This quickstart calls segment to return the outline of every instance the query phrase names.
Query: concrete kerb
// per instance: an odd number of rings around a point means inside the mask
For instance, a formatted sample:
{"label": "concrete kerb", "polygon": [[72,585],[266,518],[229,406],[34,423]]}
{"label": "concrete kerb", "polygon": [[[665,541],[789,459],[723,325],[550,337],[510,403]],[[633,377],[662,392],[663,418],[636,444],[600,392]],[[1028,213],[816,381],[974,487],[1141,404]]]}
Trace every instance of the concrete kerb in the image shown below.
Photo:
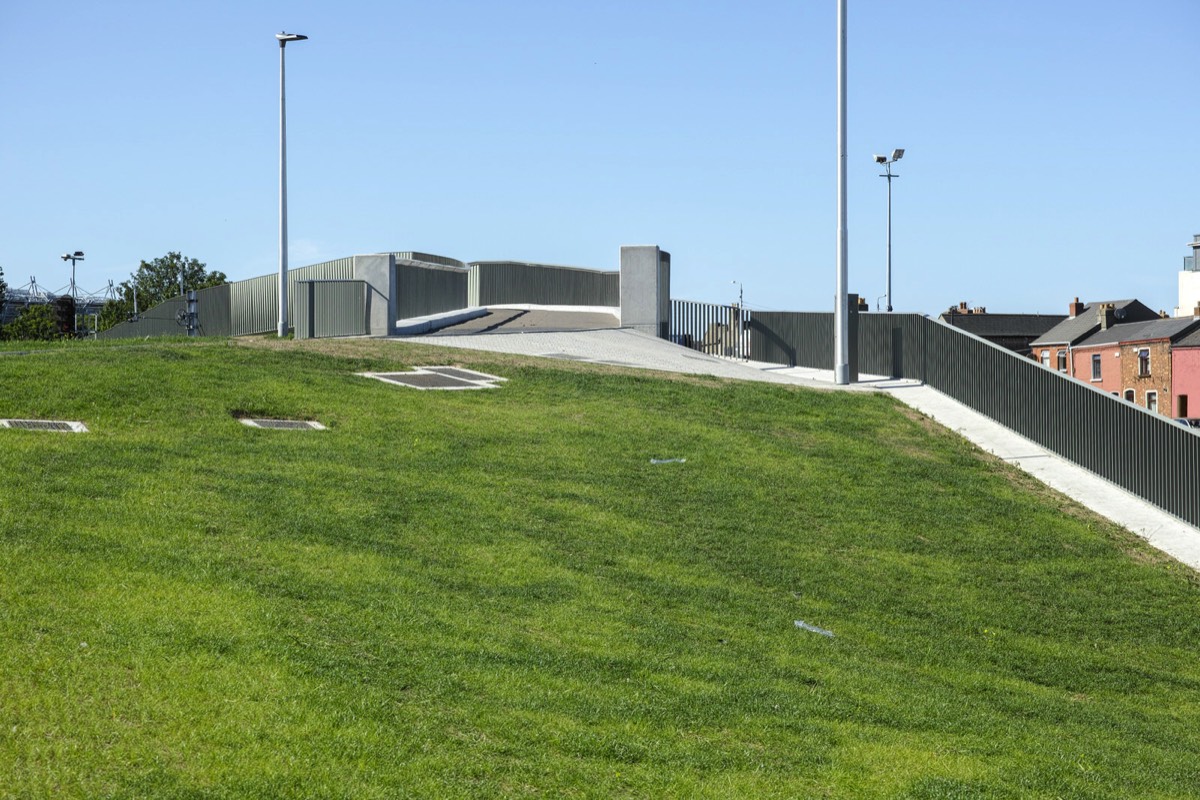
{"label": "concrete kerb", "polygon": [[411,336],[424,334],[436,331],[442,328],[458,324],[473,319],[488,315],[488,309],[481,307],[471,308],[400,320],[396,322],[394,327],[395,335],[402,336]]}

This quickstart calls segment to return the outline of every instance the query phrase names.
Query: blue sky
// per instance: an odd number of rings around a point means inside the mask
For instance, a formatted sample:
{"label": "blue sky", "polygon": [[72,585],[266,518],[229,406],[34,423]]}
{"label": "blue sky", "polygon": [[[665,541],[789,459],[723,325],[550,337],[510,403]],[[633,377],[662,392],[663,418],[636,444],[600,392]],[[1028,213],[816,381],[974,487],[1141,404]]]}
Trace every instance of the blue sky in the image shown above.
{"label": "blue sky", "polygon": [[[138,262],[176,249],[238,279],[273,272],[277,256],[278,30],[301,32],[312,39],[288,47],[289,218],[291,266],[360,253],[415,249],[468,260],[505,258],[615,269],[620,244],[656,243],[672,253],[674,297],[729,302],[742,281],[751,308],[803,310],[833,308],[836,245],[835,0],[534,2],[116,2],[5,3],[0,8],[0,264],[10,285],[66,286],[70,272],[58,255],[81,248],[78,282],[87,291],[127,278]],[[886,189],[871,155],[905,147],[894,188],[893,293],[896,310],[936,313],[961,300],[996,311],[1065,313],[1068,301],[1134,297],[1169,312],[1176,303],[1176,274],[1200,223],[1200,106],[1195,97],[1200,6],[1195,0],[1007,2],[849,0],[849,287],[874,302],[884,290]]]}

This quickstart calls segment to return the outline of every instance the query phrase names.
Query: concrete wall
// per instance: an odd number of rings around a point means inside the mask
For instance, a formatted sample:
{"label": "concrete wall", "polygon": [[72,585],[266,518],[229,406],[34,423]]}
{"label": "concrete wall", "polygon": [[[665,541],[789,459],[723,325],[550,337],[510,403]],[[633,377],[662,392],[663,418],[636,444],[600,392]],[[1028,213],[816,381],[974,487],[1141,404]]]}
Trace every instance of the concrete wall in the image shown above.
{"label": "concrete wall", "polygon": [[397,318],[397,291],[395,256],[389,253],[383,254],[353,256],[354,278],[363,281],[367,284],[367,333],[372,336],[386,336],[394,334]]}
{"label": "concrete wall", "polygon": [[620,250],[620,302],[622,327],[631,328],[665,339],[669,338],[670,314],[670,255],[655,245],[639,246],[622,246]]}
{"label": "concrete wall", "polygon": [[1186,270],[1178,273],[1178,304],[1174,312],[1174,316],[1190,316],[1200,301],[1200,272]]}

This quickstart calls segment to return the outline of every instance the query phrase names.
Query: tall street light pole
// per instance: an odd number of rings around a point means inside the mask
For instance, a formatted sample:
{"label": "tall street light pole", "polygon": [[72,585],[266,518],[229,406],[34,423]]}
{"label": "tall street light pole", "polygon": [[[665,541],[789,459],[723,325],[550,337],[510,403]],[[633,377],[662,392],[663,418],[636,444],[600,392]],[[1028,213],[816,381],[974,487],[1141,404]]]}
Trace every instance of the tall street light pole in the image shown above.
{"label": "tall street light pole", "polygon": [[307,40],[307,36],[282,32],[276,35],[280,50],[280,99],[279,202],[279,288],[278,293],[279,305],[277,334],[280,338],[286,336],[288,331],[288,310],[287,305],[288,281],[287,277],[288,269],[286,153],[285,69],[285,51],[287,42]]}
{"label": "tall street light pole", "polygon": [[902,148],[893,150],[890,159],[883,155],[874,155],[874,161],[885,166],[886,173],[879,176],[887,178],[888,192],[887,219],[887,257],[886,288],[885,295],[887,312],[893,312],[892,299],[892,248],[891,244],[892,218],[892,201],[891,182],[894,177],[900,177],[891,171],[891,165],[902,158],[905,152]]}
{"label": "tall street light pole", "polygon": [[72,269],[70,287],[70,292],[72,299],[72,310],[73,314],[72,333],[78,335],[78,320],[75,306],[77,302],[76,265],[76,261],[85,260],[84,252],[78,250],[71,253],[62,254],[61,258],[65,261],[70,260],[72,264]]}
{"label": "tall street light pole", "polygon": [[837,269],[835,311],[834,377],[836,385],[848,385],[850,381],[849,352],[849,315],[847,287],[848,280],[847,189],[846,79],[847,7],[846,0],[838,0],[837,21],[837,128],[838,149],[837,211]]}

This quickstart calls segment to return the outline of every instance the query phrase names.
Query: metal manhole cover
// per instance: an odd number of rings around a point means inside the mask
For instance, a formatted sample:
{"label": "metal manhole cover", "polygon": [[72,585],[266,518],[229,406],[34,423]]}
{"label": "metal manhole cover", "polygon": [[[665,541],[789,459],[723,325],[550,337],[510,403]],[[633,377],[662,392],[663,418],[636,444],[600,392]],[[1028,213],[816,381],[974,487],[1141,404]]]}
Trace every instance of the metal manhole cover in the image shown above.
{"label": "metal manhole cover", "polygon": [[424,371],[438,374],[469,381],[482,381],[486,382],[501,381],[505,381],[508,379],[462,368],[446,366],[428,366],[420,368]]}
{"label": "metal manhole cover", "polygon": [[325,426],[318,422],[298,420],[242,418],[240,421],[246,426],[268,429],[297,430],[326,430]]}
{"label": "metal manhole cover", "polygon": [[81,422],[73,421],[32,420],[28,419],[1,419],[0,426],[7,428],[40,431],[71,432],[88,432],[87,427]]}

